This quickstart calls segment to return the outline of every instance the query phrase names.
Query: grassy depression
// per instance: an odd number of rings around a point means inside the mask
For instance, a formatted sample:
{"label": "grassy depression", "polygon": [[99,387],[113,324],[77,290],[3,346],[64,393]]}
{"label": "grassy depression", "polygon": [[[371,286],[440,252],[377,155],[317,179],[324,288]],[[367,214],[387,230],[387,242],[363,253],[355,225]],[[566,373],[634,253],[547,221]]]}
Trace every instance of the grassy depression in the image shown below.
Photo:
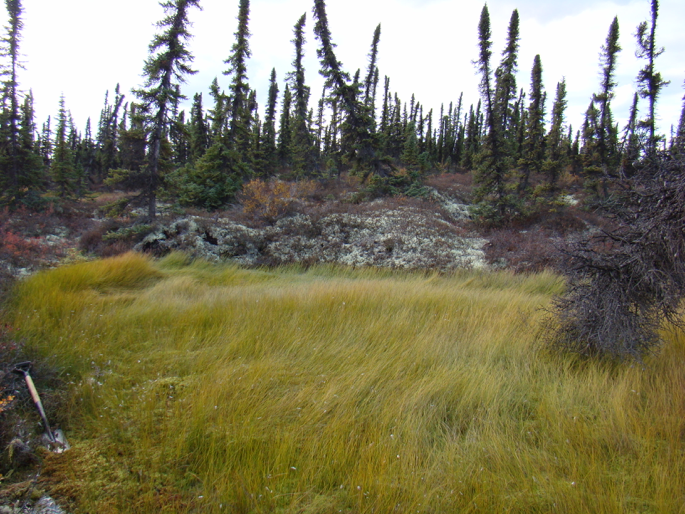
{"label": "grassy depression", "polygon": [[555,275],[464,272],[449,276],[331,268],[254,270],[188,261],[177,253],[157,262],[130,253],[118,258],[67,267],[37,275],[19,285],[10,315],[31,348],[61,370],[74,391],[66,431],[74,449],[45,461],[44,482],[57,495],[72,502],[75,512],[130,513],[185,512],[219,513],[552,512],[568,513],[685,512],[685,337],[671,333],[662,353],[642,365],[609,365],[544,354],[536,341],[537,325],[550,298],[563,287]]}

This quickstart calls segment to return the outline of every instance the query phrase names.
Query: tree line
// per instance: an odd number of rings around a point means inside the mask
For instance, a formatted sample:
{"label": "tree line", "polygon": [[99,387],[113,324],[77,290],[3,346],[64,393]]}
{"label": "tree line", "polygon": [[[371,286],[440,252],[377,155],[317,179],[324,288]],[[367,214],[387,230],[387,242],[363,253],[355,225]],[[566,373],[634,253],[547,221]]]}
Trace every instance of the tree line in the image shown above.
{"label": "tree line", "polygon": [[[685,152],[685,103],[677,131],[668,139],[656,131],[655,112],[660,92],[667,83],[657,69],[657,60],[664,50],[657,43],[658,0],[651,0],[650,19],[637,26],[635,55],[644,62],[627,125],[620,128],[612,116],[617,58],[620,52],[618,19],[613,19],[600,54],[601,81],[587,108],[582,126],[575,129],[565,121],[567,85],[564,79],[556,85],[551,103],[542,80],[543,64],[538,54],[533,62],[529,87],[520,87],[516,80],[519,63],[519,12],[512,11],[503,52],[498,62],[493,55],[489,11],[483,7],[478,26],[478,57],[474,62],[480,77],[480,102],[467,107],[461,100],[441,106],[439,113],[427,108],[413,95],[408,101],[392,91],[390,77],[380,75],[378,60],[382,32],[380,24],[372,35],[367,66],[351,75],[337,57],[324,0],[314,0],[310,21],[304,12],[293,26],[293,60],[282,87],[273,68],[263,118],[259,114],[257,96],[247,77],[250,49],[250,0],[240,0],[234,41],[224,65],[229,88],[223,91],[216,77],[209,88],[210,99],[194,93],[189,113],[179,107],[185,98],[181,89],[188,75],[196,73],[188,46],[191,36],[188,15],[192,9],[201,9],[200,0],[168,0],[161,2],[164,12],[143,67],[145,82],[128,102],[118,85],[111,96],[108,91],[95,128],[89,119],[83,132],[76,127],[62,97],[56,118],[36,127],[32,93],[20,90],[22,9],[21,0],[4,0],[9,17],[2,41],[2,104],[0,108],[0,205],[39,207],[49,201],[81,197],[104,185],[140,192],[133,200],[145,205],[153,218],[159,194],[183,205],[213,210],[228,205],[247,179],[278,177],[294,180],[339,177],[342,172],[359,175],[370,195],[421,194],[421,176],[432,171],[472,172],[475,181],[473,215],[492,224],[525,215],[565,194],[559,178],[568,173],[580,177],[592,201],[602,202],[609,197],[613,180],[633,174],[636,164],[666,151]],[[325,80],[320,100],[313,106],[304,66],[306,23],[313,23],[320,73]]]}

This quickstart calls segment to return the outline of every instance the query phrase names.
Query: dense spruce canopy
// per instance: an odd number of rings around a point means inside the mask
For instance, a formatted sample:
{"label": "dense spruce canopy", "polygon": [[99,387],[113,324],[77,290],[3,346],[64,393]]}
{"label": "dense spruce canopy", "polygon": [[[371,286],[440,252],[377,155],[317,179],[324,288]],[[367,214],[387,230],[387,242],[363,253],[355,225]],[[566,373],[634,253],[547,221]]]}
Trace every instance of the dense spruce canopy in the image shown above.
{"label": "dense spruce canopy", "polygon": [[[4,0],[9,20],[2,39],[3,91],[0,119],[0,180],[2,205],[37,204],[54,196],[75,197],[105,186],[139,192],[154,216],[158,193],[178,204],[219,210],[234,201],[244,182],[253,178],[328,179],[347,173],[360,175],[367,199],[382,194],[416,194],[425,175],[438,170],[473,174],[475,202],[471,213],[475,220],[489,225],[500,225],[534,216],[569,193],[568,184],[582,183],[595,205],[610,200],[619,176],[634,173],[645,157],[655,159],[665,137],[656,131],[657,100],[667,82],[656,69],[656,60],[664,50],[657,45],[658,1],[650,0],[651,18],[637,27],[637,56],[646,63],[637,76],[637,89],[628,124],[619,130],[612,112],[612,102],[618,83],[619,19],[612,19],[606,41],[600,47],[600,84],[589,102],[583,126],[575,130],[566,124],[568,97],[573,94],[573,84],[559,80],[550,112],[546,107],[547,94],[539,55],[532,64],[530,88],[517,86],[520,42],[522,38],[519,10],[512,10],[498,63],[494,58],[495,42],[487,4],[481,11],[474,48],[457,50],[472,52],[479,79],[480,98],[476,104],[466,105],[464,92],[433,109],[413,93],[402,99],[382,70],[383,49],[380,24],[369,35],[371,43],[366,62],[349,70],[340,62],[331,30],[325,0],[313,0],[311,24],[320,73],[325,79],[320,98],[313,99],[305,70],[307,14],[293,13],[292,61],[290,69],[271,71],[267,98],[260,99],[250,81],[250,0],[237,1],[237,24],[230,41],[222,40],[227,52],[224,75],[210,84],[206,105],[201,93],[193,93],[189,112],[183,112],[184,83],[191,70],[189,10],[200,7],[200,0],[166,0],[160,3],[165,13],[152,40],[143,70],[145,82],[132,102],[119,86],[106,97],[98,122],[81,133],[73,124],[65,101],[57,120],[47,120],[37,133],[31,94],[20,91],[18,78],[23,11],[21,0]],[[63,136],[74,158],[71,187],[60,170],[64,162]],[[674,128],[669,148],[682,151],[685,121]]]}
{"label": "dense spruce canopy", "polygon": [[531,173],[539,173],[543,162],[545,146],[545,96],[542,78],[542,65],[540,56],[536,54],[531,72],[531,81],[528,107],[526,121],[526,135],[523,147],[523,155],[519,161],[522,171],[518,189],[525,192],[529,185]]}
{"label": "dense spruce canopy", "polygon": [[304,32],[306,21],[306,14],[303,14],[298,20],[293,29],[294,37],[292,41],[295,48],[295,55],[292,65],[294,70],[287,75],[294,98],[293,132],[290,143],[292,146],[291,150],[293,171],[299,175],[304,175],[307,169],[311,169],[313,156],[312,137],[309,116],[309,105],[310,89],[305,83],[305,70],[303,64],[305,39]]}
{"label": "dense spruce canopy", "polygon": [[565,113],[567,105],[567,99],[566,83],[563,79],[556,87],[556,93],[552,111],[551,127],[548,135],[546,148],[547,152],[547,159],[544,164],[544,170],[548,178],[548,181],[552,188],[555,187],[565,161],[570,149],[569,141],[565,139],[564,128]]}
{"label": "dense spruce canopy", "polygon": [[40,202],[38,195],[43,190],[43,166],[36,147],[34,134],[35,130],[34,124],[33,97],[31,93],[22,96],[19,83],[19,70],[23,69],[21,58],[20,47],[24,25],[23,18],[23,8],[21,0],[5,0],[8,17],[8,24],[5,28],[5,33],[0,42],[0,53],[6,60],[2,67],[2,110],[0,114],[0,203],[14,207],[22,205],[39,206]]}
{"label": "dense spruce canopy", "polygon": [[586,186],[593,192],[606,198],[608,194],[607,178],[611,174],[615,174],[618,164],[618,131],[615,125],[611,108],[611,103],[616,85],[615,76],[618,53],[622,50],[618,43],[619,35],[619,20],[615,17],[609,29],[605,44],[601,48],[600,58],[601,76],[600,92],[593,96],[593,105],[597,109],[592,111],[593,118],[588,125],[588,143],[585,148],[586,158]]}
{"label": "dense spruce canopy", "polygon": [[651,0],[651,17],[650,22],[641,22],[637,29],[636,36],[638,45],[637,56],[647,61],[645,65],[638,73],[637,81],[639,86],[638,91],[641,97],[648,99],[649,108],[647,117],[641,120],[640,124],[647,132],[647,153],[654,158],[660,137],[656,133],[656,106],[658,97],[661,91],[670,82],[663,79],[660,72],[656,71],[656,60],[665,50],[656,44],[656,29],[659,7],[658,0]]}
{"label": "dense spruce canopy", "polygon": [[676,138],[674,142],[675,148],[678,153],[682,153],[685,152],[685,96],[683,99],[683,104],[680,117],[676,135]]}
{"label": "dense spruce canopy", "polygon": [[9,178],[8,183],[14,197],[18,194],[20,181],[21,170],[18,127],[19,123],[19,98],[17,72],[20,67],[19,58],[19,47],[23,25],[22,17],[23,11],[21,0],[6,0],[6,4],[9,21],[6,35],[2,40],[5,54],[9,57],[10,61],[8,69],[5,73],[5,78],[3,82],[5,94],[5,100],[10,102],[7,119],[2,121],[9,124],[7,128],[9,141],[7,169]]}
{"label": "dense spruce canopy", "polygon": [[166,16],[157,26],[163,31],[155,36],[149,46],[150,57],[146,60],[143,71],[146,78],[144,87],[135,91],[147,115],[147,122],[149,127],[148,164],[145,172],[147,176],[144,194],[148,201],[148,215],[154,218],[156,214],[156,195],[159,184],[159,172],[162,144],[169,122],[169,112],[185,97],[180,93],[179,84],[185,82],[185,75],[197,73],[189,67],[194,59],[187,48],[187,42],[190,38],[188,12],[191,7],[199,7],[199,0],[172,0],[160,4],[164,9]]}
{"label": "dense spruce canopy", "polygon": [[508,31],[507,44],[503,52],[501,64],[495,72],[496,85],[495,88],[495,104],[496,116],[501,126],[501,130],[504,134],[512,129],[514,103],[517,93],[516,77],[518,58],[519,42],[520,38],[519,31],[519,14],[517,9],[512,12]]}
{"label": "dense spruce canopy", "polygon": [[249,0],[239,0],[238,28],[234,35],[236,40],[231,49],[231,56],[224,62],[230,66],[223,74],[231,76],[231,83],[229,89],[231,99],[229,140],[240,151],[245,152],[249,135],[250,111],[249,100],[250,88],[247,75],[247,62],[251,55],[249,44],[249,15],[250,7]]}
{"label": "dense spruce canopy", "polygon": [[485,109],[485,133],[482,139],[482,146],[478,156],[479,164],[474,178],[477,185],[475,197],[477,204],[474,213],[481,218],[500,223],[505,219],[512,203],[507,186],[508,175],[506,153],[503,143],[502,124],[497,115],[491,63],[492,47],[489,11],[486,4],[482,10],[478,27],[479,39],[479,59],[474,62],[481,76],[480,91]]}

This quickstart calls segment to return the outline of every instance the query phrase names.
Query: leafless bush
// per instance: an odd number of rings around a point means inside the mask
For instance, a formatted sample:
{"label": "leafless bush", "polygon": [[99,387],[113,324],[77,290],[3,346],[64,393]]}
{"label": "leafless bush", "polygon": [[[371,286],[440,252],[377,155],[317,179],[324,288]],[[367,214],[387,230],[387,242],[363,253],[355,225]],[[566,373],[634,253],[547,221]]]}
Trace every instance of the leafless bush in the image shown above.
{"label": "leafless bush", "polygon": [[484,247],[487,263],[497,267],[501,266],[518,273],[523,272],[538,272],[548,269],[559,269],[560,254],[558,246],[562,240],[549,230],[540,229],[521,231],[507,228],[493,230],[487,233],[488,242]]}
{"label": "leafless bush", "polygon": [[441,193],[460,198],[467,199],[471,194],[473,187],[473,178],[471,173],[440,173],[442,174],[430,175],[424,181],[425,185],[435,188]]}
{"label": "leafless bush", "polygon": [[685,294],[685,160],[666,155],[643,166],[635,176],[618,181],[618,190],[605,208],[613,222],[610,228],[574,245],[566,255],[565,273],[568,279],[568,291],[553,302],[549,342],[556,347],[586,355],[601,355],[622,358],[639,358],[657,349],[661,341],[659,331],[665,325],[682,326],[680,305]]}

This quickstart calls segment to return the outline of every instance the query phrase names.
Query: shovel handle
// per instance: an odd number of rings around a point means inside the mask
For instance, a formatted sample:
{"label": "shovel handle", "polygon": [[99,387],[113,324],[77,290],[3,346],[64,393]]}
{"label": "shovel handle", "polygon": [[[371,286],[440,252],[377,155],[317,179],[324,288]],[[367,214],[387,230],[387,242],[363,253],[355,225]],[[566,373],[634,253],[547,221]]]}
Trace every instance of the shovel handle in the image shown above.
{"label": "shovel handle", "polygon": [[39,413],[47,434],[51,442],[57,442],[48,422],[43,406],[36,388],[28,369],[30,368],[31,362],[18,364],[13,371],[23,374],[26,383],[33,401]]}

